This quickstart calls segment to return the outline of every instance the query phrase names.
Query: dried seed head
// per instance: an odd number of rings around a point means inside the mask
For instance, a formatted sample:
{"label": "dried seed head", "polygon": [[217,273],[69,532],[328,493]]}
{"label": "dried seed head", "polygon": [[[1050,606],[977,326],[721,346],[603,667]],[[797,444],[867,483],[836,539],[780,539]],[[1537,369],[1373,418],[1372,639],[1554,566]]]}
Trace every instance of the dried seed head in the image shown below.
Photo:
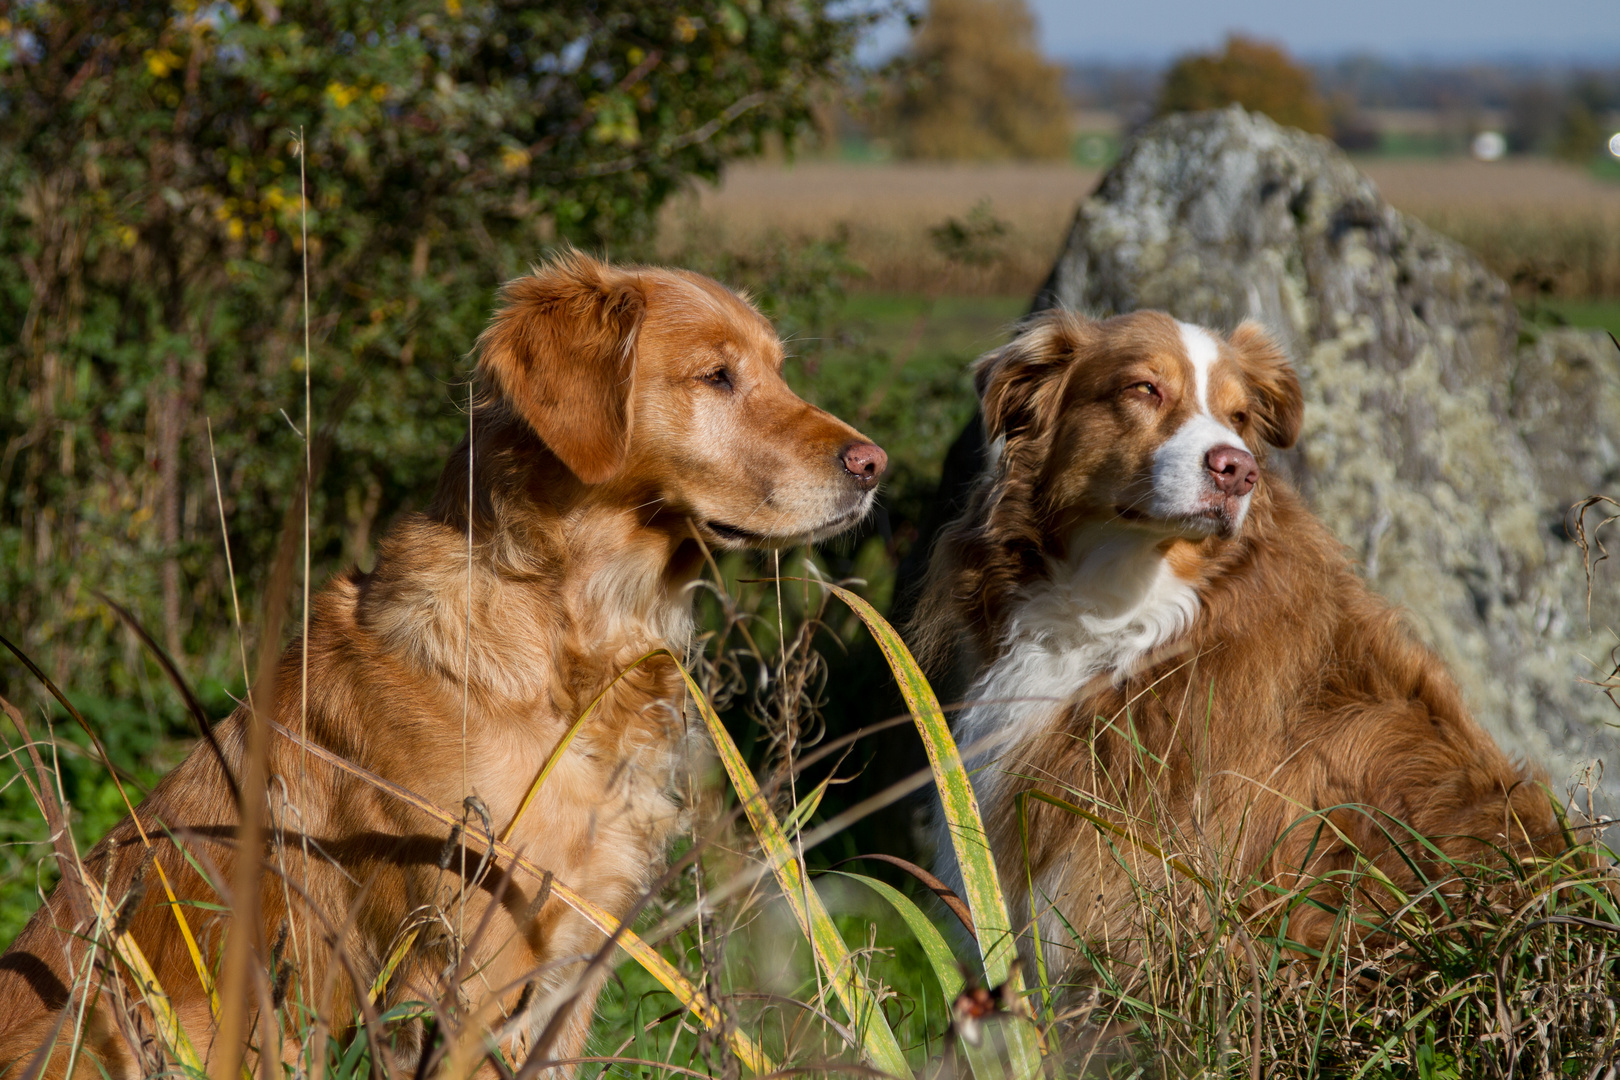
{"label": "dried seed head", "polygon": [[461,841],[462,831],[462,826],[458,823],[452,829],[438,856],[437,865],[440,870],[447,870]]}

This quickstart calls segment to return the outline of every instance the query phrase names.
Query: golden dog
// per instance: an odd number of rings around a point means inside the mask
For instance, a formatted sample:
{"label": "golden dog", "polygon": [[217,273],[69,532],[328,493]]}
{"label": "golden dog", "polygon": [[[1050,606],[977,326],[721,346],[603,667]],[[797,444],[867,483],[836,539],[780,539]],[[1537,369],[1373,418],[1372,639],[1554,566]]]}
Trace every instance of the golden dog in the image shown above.
{"label": "golden dog", "polygon": [[[765,318],[715,281],[684,271],[614,267],[574,253],[506,285],[495,320],[479,339],[473,439],[453,452],[429,511],[403,520],[380,545],[374,571],[341,573],[315,599],[307,640],[285,651],[269,712],[283,727],[452,811],[473,795],[514,848],[607,912],[624,913],[657,875],[682,806],[676,790],[689,745],[679,672],[666,660],[651,660],[608,689],[638,658],[663,647],[681,655],[692,632],[689,588],[703,565],[703,549],[797,544],[839,533],[866,515],[887,458],[854,429],[794,396],[780,375],[784,349]],[[545,1052],[554,1059],[579,1053],[604,968],[581,981],[582,959],[600,948],[604,935],[535,881],[476,871],[476,857],[448,858],[444,825],[277,736],[270,741],[267,828],[260,904],[265,942],[277,940],[298,996],[330,1017],[347,1018],[413,926],[415,943],[391,978],[382,1004],[431,998],[464,941],[467,989],[505,1029],[531,1042],[554,1019],[561,1033]],[[218,904],[221,895],[167,840],[167,830],[218,883],[235,880],[238,812],[219,760],[200,745],[136,810],[181,900]],[[0,1061],[25,1061],[52,1032],[84,969],[87,946],[59,886],[0,962]],[[161,891],[152,887],[128,924],[199,1052],[209,1055],[210,1007]],[[126,819],[83,862],[114,903],[125,896],[146,855]],[[102,1008],[91,1011],[79,1072],[127,1075],[138,1069]],[[518,806],[570,723],[604,690],[606,697],[520,819]],[[244,707],[217,727],[225,763],[241,778],[250,717]],[[228,917],[188,906],[206,957],[216,957]],[[48,1061],[55,1075],[67,1068],[66,1037]],[[300,703],[307,650],[308,710]]]}

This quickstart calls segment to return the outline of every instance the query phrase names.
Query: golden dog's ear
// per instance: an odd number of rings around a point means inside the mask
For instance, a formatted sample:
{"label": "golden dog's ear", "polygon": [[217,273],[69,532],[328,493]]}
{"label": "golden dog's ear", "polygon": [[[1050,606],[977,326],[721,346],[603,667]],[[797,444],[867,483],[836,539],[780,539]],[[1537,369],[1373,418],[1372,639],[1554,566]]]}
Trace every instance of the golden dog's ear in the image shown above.
{"label": "golden dog's ear", "polygon": [[986,436],[990,441],[1037,423],[1049,407],[1056,405],[1061,394],[1061,379],[1053,378],[1063,372],[1092,324],[1071,312],[1052,311],[1033,317],[1010,343],[981,357],[973,366],[974,384],[981,401]]}
{"label": "golden dog's ear", "polygon": [[1291,447],[1299,438],[1303,417],[1303,401],[1301,385],[1287,357],[1259,322],[1248,320],[1239,325],[1230,336],[1229,342],[1237,354],[1240,369],[1256,395],[1256,418],[1259,432],[1268,444],[1281,449]]}
{"label": "golden dog's ear", "polygon": [[647,302],[636,276],[579,253],[570,253],[502,287],[498,312],[478,341],[478,373],[496,387],[563,463],[586,484],[602,483],[619,473],[627,453],[632,426],[637,337]]}

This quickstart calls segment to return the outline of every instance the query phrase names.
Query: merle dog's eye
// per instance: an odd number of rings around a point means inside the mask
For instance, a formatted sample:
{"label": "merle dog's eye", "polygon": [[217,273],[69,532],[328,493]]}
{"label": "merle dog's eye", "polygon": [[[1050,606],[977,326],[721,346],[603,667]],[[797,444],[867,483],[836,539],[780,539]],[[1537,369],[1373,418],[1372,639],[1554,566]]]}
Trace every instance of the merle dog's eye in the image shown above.
{"label": "merle dog's eye", "polygon": [[721,366],[700,376],[700,380],[709,385],[720,389],[731,390],[733,385],[728,368]]}

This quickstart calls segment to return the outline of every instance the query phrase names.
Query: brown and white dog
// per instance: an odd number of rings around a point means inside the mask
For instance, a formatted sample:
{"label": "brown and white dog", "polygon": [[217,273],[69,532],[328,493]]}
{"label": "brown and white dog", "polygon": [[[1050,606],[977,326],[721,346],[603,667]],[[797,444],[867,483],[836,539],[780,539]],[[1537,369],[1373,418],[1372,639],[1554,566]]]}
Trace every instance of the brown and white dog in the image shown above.
{"label": "brown and white dog", "polygon": [[[868,513],[886,456],[852,428],[797,397],[782,379],[783,345],[759,311],[715,281],[686,271],[609,266],[576,253],[507,284],[495,319],[479,340],[470,525],[467,443],[453,452],[429,512],[404,519],[380,545],[375,570],[342,573],[317,597],[308,635],[308,717],[300,718],[302,643],[284,653],[272,715],[284,726],[452,811],[476,795],[500,834],[569,724],[635,660],[661,647],[682,654],[692,632],[690,583],[703,567],[703,549],[798,544],[842,532]],[[489,873],[471,883],[464,913],[458,906],[461,860],[441,870],[447,830],[427,816],[275,738],[269,761],[271,827],[261,899],[265,942],[284,934],[283,962],[296,963],[294,993],[342,1023],[411,925],[423,930],[388,986],[387,1003],[437,997],[458,928],[474,939],[466,990],[497,1026],[523,1001],[530,1011],[513,1026],[533,1039],[560,1010],[569,1010],[550,1058],[576,1056],[585,1038],[601,977],[573,986],[603,936],[535,881]],[[512,847],[599,906],[622,914],[658,874],[681,809],[678,784],[689,743],[677,670],[655,659],[614,686],[509,836]],[[63,891],[57,889],[0,962],[0,1063],[24,1059],[50,1034],[86,959]],[[200,746],[137,809],[150,835],[174,834],[218,881],[234,881],[237,812],[218,762]],[[159,889],[152,887],[130,925],[198,1049],[209,1053],[211,1010]],[[128,819],[84,860],[116,904],[144,858]],[[93,1010],[79,1072],[129,1075],[137,1067]],[[220,903],[219,894],[162,838],[156,854],[184,902]],[[218,727],[225,758],[241,777],[247,715],[242,709]],[[224,917],[189,908],[206,956],[217,957]],[[70,1038],[63,1037],[49,1068],[63,1072]]]}
{"label": "brown and white dog", "polygon": [[[1410,861],[1439,880],[1438,860],[1410,837],[1410,826],[1462,861],[1564,848],[1558,823],[1535,773],[1514,766],[1470,716],[1444,665],[1367,589],[1332,536],[1264,465],[1266,448],[1294,444],[1302,422],[1302,389],[1285,358],[1256,323],[1243,323],[1228,338],[1151,311],[1096,322],[1064,311],[1036,316],[1010,344],[980,359],[976,371],[991,459],[964,513],[941,534],[914,626],[925,657],[965,656],[972,686],[955,731],[964,749],[979,744],[975,785],[1015,921],[1037,922],[1049,967],[1061,970],[1073,959],[1076,934],[1091,947],[1130,956],[1142,929],[1136,887],[1176,890],[1185,880],[1170,861],[1237,888],[1253,914],[1278,915],[1261,882],[1309,891],[1324,904],[1296,905],[1286,926],[1290,939],[1318,948],[1330,933],[1357,852],[1408,892],[1417,884]],[[1042,791],[1106,819],[1130,841],[1024,793]],[[955,872],[949,844],[940,843],[945,877]],[[1179,912],[1196,924],[1202,901]]]}

